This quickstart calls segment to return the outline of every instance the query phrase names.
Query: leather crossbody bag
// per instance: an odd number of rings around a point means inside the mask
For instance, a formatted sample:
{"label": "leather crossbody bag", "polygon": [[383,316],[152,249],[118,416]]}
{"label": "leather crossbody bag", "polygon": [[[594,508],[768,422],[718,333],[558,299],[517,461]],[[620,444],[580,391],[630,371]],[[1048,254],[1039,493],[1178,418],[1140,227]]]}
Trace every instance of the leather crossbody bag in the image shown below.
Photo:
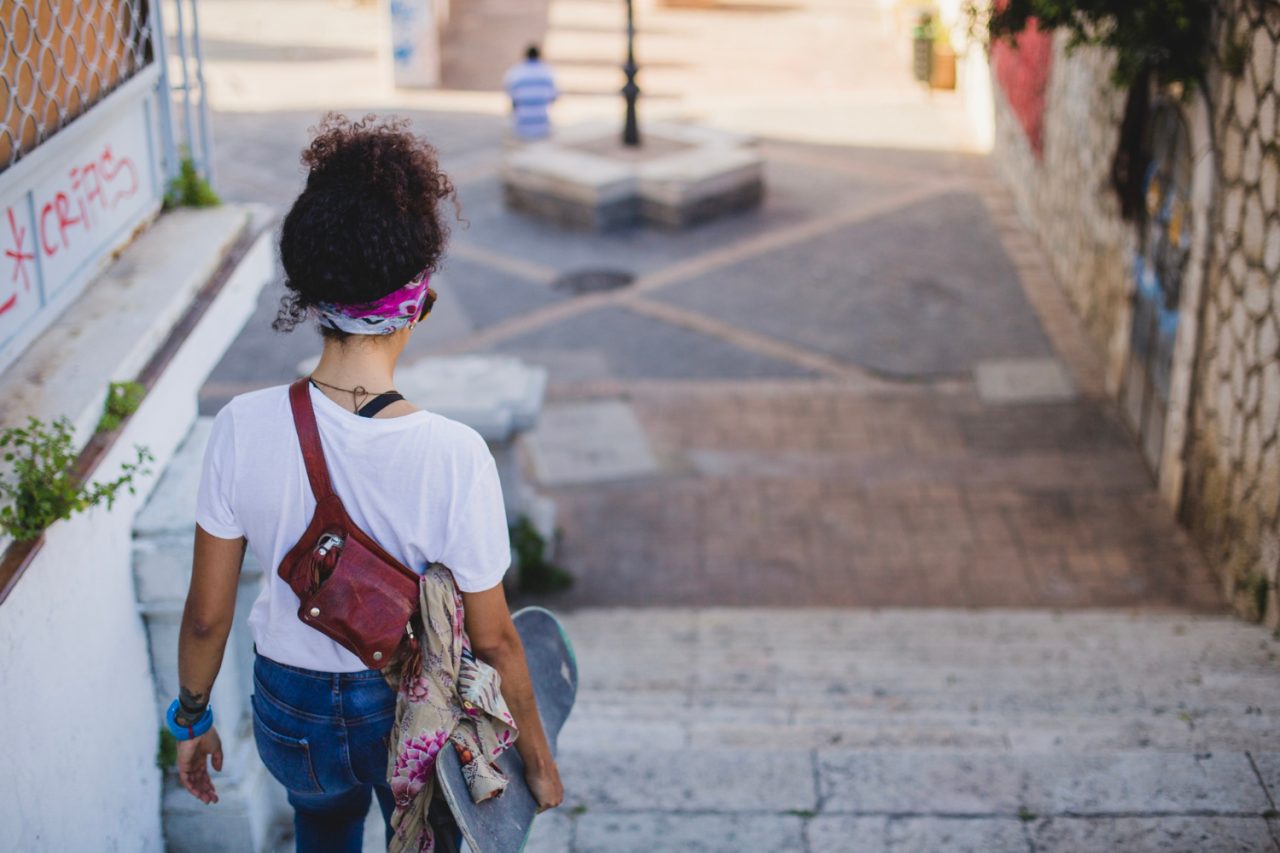
{"label": "leather crossbody bag", "polygon": [[294,382],[289,389],[290,405],[316,507],[306,531],[281,562],[277,573],[300,598],[299,619],[355,653],[368,668],[381,669],[394,660],[403,640],[413,637],[410,619],[417,609],[420,576],[390,555],[352,520],[331,484],[306,378]]}

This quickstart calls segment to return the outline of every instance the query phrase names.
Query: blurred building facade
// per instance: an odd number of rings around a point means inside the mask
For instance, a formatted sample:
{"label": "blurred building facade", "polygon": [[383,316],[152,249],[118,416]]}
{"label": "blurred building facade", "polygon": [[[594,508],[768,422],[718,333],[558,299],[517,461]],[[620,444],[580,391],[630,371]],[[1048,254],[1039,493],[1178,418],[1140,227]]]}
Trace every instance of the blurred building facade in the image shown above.
{"label": "blurred building facade", "polygon": [[1115,57],[1096,47],[1068,51],[1065,33],[1025,32],[1014,45],[992,45],[996,128],[994,159],[1103,357],[1108,391],[1117,399],[1167,502],[1194,535],[1222,579],[1225,591],[1240,611],[1280,624],[1276,588],[1280,551],[1280,199],[1280,150],[1277,127],[1280,98],[1280,7],[1251,0],[1220,0],[1205,83],[1188,91],[1153,88],[1143,134],[1151,160],[1143,179],[1145,214],[1126,221],[1112,184],[1112,164],[1125,108],[1125,93],[1109,82]]}

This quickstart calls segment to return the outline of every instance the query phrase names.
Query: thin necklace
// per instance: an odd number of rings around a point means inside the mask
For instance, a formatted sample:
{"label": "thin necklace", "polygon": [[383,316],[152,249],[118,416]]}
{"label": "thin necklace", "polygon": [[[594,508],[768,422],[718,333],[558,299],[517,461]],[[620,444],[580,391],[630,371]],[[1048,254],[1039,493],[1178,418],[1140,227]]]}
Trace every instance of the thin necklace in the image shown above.
{"label": "thin necklace", "polygon": [[353,404],[353,412],[358,413],[361,405],[361,398],[377,397],[383,394],[396,393],[394,389],[376,394],[371,394],[363,385],[358,385],[353,389],[344,388],[327,383],[317,379],[313,375],[309,375],[310,382],[338,391],[352,394]]}

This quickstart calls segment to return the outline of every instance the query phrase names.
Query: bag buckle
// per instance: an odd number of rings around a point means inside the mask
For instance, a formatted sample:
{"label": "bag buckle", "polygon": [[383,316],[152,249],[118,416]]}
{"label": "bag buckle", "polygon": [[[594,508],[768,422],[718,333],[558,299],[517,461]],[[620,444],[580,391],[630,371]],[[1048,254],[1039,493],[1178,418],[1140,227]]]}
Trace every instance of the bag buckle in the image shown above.
{"label": "bag buckle", "polygon": [[343,537],[332,533],[325,533],[320,537],[317,547],[317,555],[323,557],[331,550],[340,549],[344,541]]}

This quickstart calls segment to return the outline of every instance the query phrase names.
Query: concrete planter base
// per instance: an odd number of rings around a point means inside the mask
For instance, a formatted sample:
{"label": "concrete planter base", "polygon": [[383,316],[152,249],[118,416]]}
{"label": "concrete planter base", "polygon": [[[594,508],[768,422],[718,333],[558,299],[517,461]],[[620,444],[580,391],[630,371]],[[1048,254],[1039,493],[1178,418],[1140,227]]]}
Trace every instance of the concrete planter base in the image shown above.
{"label": "concrete planter base", "polygon": [[599,231],[619,230],[646,224],[665,229],[682,229],[760,205],[764,195],[763,160],[750,137],[688,125],[655,124],[644,127],[641,148],[626,148],[617,139],[616,127],[595,124],[569,129],[553,139],[510,151],[503,167],[503,192],[507,208],[569,228]]}

